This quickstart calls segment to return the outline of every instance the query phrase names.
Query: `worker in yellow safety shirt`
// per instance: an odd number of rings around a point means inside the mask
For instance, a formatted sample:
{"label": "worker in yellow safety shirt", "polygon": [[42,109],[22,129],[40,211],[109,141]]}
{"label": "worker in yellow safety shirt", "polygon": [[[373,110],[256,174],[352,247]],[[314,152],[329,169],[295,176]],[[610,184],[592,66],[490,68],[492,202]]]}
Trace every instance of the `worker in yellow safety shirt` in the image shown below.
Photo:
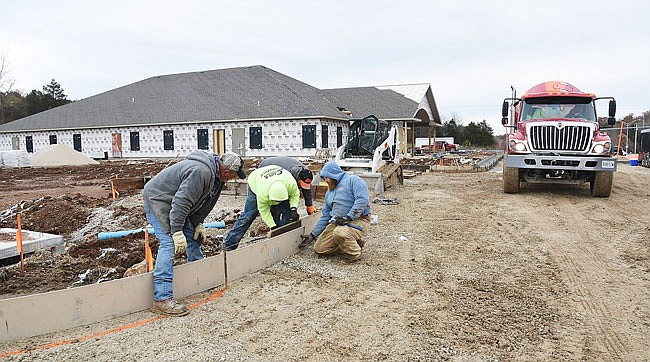
{"label": "worker in yellow safety shirt", "polygon": [[247,197],[243,211],[238,218],[230,232],[226,236],[224,243],[228,251],[235,250],[238,246],[240,241],[259,213],[264,222],[272,229],[299,220],[297,209],[299,202],[300,192],[295,179],[290,172],[279,166],[272,165],[259,168],[250,173],[248,177],[248,186]]}

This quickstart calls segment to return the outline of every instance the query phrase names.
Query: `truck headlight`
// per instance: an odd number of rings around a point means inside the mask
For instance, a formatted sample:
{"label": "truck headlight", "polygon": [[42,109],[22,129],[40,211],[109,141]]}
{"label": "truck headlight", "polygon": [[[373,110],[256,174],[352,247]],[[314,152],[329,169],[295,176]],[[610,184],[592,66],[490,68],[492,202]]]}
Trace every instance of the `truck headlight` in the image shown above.
{"label": "truck headlight", "polygon": [[609,142],[607,142],[603,144],[598,144],[594,145],[592,149],[592,153],[601,154],[608,152],[610,152],[609,151],[611,147],[611,143]]}
{"label": "truck headlight", "polygon": [[510,143],[510,149],[519,152],[526,152],[527,150],[526,144],[524,142],[513,140],[511,140]]}

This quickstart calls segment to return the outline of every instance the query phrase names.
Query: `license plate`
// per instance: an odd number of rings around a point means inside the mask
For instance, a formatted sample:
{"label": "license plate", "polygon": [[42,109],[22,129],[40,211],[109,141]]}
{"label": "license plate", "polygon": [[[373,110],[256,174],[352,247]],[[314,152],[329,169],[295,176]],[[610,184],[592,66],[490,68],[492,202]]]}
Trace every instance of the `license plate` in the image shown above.
{"label": "license plate", "polygon": [[603,160],[601,166],[604,169],[613,169],[615,166],[615,161],[611,160]]}

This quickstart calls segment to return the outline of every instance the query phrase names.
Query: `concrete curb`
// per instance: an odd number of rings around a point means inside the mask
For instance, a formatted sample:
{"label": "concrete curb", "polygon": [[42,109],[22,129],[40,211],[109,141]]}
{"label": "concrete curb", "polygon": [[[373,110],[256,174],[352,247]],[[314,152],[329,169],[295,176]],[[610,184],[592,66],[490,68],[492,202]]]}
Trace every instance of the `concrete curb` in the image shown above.
{"label": "concrete curb", "polygon": [[[80,287],[0,300],[0,343],[39,335],[85,325],[150,308],[153,300],[153,281],[152,272],[140,275],[114,280],[108,282]],[[229,282],[274,264],[283,259],[298,252],[301,240],[300,235],[309,233],[320,216],[320,212],[302,219],[302,227],[234,251],[223,253],[191,263],[180,265],[174,268],[174,294],[176,298],[181,298],[226,284],[226,274]]]}

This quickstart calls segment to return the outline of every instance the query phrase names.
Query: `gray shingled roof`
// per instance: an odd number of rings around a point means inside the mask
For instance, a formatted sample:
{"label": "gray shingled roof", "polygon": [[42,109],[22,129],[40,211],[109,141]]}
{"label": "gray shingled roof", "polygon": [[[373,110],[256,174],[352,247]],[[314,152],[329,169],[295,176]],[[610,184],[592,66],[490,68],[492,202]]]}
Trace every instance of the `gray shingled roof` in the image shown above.
{"label": "gray shingled roof", "polygon": [[322,117],[340,119],[349,118],[326,99],[319,89],[260,65],[244,67],[158,76],[150,78],[40,113],[23,118],[0,126],[0,132],[89,128],[208,121],[243,119],[257,119],[305,117]]}
{"label": "gray shingled roof", "polygon": [[411,120],[418,110],[418,103],[392,90],[381,90],[375,87],[355,87],[352,88],[325,89],[323,92],[329,100],[338,107],[342,107],[352,112],[351,118],[362,118],[372,114],[380,119],[389,120]]}

